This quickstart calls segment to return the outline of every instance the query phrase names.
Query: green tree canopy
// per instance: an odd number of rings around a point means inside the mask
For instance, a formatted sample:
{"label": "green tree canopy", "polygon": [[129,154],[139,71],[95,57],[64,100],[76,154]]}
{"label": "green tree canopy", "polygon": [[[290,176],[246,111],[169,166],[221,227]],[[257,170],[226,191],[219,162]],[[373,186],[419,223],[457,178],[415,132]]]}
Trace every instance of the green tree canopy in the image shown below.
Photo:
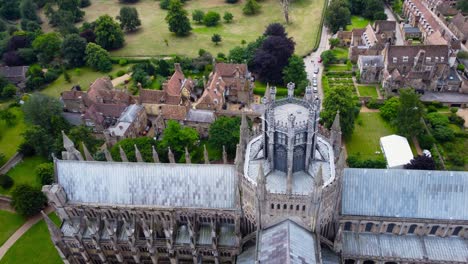
{"label": "green tree canopy", "polygon": [[50,32],[52,33],[47,33],[39,36],[32,42],[32,46],[34,50],[37,54],[38,60],[43,64],[47,64],[51,62],[54,58],[60,55],[62,41],[58,34],[54,32]]}
{"label": "green tree canopy", "polygon": [[20,18],[19,0],[1,0],[0,3],[0,15],[6,19],[11,20],[15,20]]}
{"label": "green tree canopy", "polygon": [[405,136],[416,136],[422,132],[423,128],[421,121],[422,116],[424,112],[424,107],[420,101],[418,96],[413,89],[400,89],[400,105],[398,110],[398,114],[396,120],[397,128],[399,133]]}
{"label": "green tree canopy", "polygon": [[349,9],[349,3],[345,0],[332,0],[325,14],[325,24],[330,28],[333,33],[338,31],[341,28],[345,29],[347,24],[351,23],[351,13]]}
{"label": "green tree canopy", "polygon": [[22,0],[20,7],[21,18],[25,20],[35,21],[39,21],[39,18],[36,12],[37,6],[33,1],[34,0]]}
{"label": "green tree canopy", "polygon": [[384,103],[380,108],[380,115],[386,120],[393,124],[395,121],[398,114],[398,110],[400,106],[400,102],[398,97],[392,97],[384,102]]}
{"label": "green tree canopy", "polygon": [[86,47],[85,53],[86,55],[85,60],[86,58],[86,64],[90,67],[96,70],[104,72],[108,72],[112,70],[112,63],[111,58],[109,52],[108,52],[100,46],[94,43],[88,43]]}
{"label": "green tree canopy", "polygon": [[203,22],[206,25],[204,26],[211,27],[216,26],[219,22],[221,18],[219,13],[213,11],[209,11],[204,15]]}
{"label": "green tree canopy", "polygon": [[68,63],[72,67],[79,67],[85,65],[85,55],[86,47],[87,43],[85,39],[81,37],[77,34],[68,34],[65,38],[62,44],[62,53],[64,58]]}
{"label": "green tree canopy", "polygon": [[461,1],[457,1],[457,3],[456,7],[464,13],[468,13],[468,1],[460,0]]}
{"label": "green tree canopy", "polygon": [[307,74],[305,70],[305,66],[304,62],[302,58],[296,55],[292,55],[289,59],[288,61],[288,65],[283,69],[283,77],[284,83],[287,83],[292,82],[297,84],[295,89],[301,89],[306,87],[299,87],[300,85],[298,84],[302,84],[305,82],[307,85]]}
{"label": "green tree canopy", "polygon": [[124,43],[124,35],[122,30],[119,25],[113,18],[108,15],[103,15],[98,18],[95,22],[95,28],[94,32],[96,36],[96,43],[103,48],[107,50],[117,49],[122,47]]}
{"label": "green tree canopy", "polygon": [[54,164],[51,162],[47,163],[43,163],[39,165],[36,169],[36,173],[39,181],[42,185],[49,185],[53,183],[54,181]]}
{"label": "green tree canopy", "polygon": [[192,12],[192,19],[195,21],[199,24],[202,22],[205,15],[203,11],[198,9],[197,9]]}
{"label": "green tree canopy", "polygon": [[241,121],[239,117],[226,117],[222,116],[224,117],[219,117],[216,121],[211,124],[209,130],[209,143],[214,146],[221,150],[223,145],[224,145],[228,154],[231,158],[235,156],[236,146],[239,142],[240,130],[240,125]]}
{"label": "green tree canopy", "polygon": [[189,151],[193,150],[195,147],[195,145],[199,139],[199,134],[195,129],[188,127],[183,127],[176,121],[172,120],[168,122],[166,127],[163,133],[163,137],[160,143],[160,149],[162,149],[162,152],[167,152],[168,147],[170,147],[175,156],[176,160],[178,160],[184,155],[185,151],[185,147],[187,147]]}
{"label": "green tree canopy", "polygon": [[359,109],[356,105],[356,100],[353,96],[352,92],[350,88],[345,86],[339,86],[335,88],[330,90],[329,94],[325,98],[323,106],[323,110],[321,113],[321,117],[326,127],[330,128],[335,118],[337,111],[339,111],[340,115],[340,123],[343,135],[346,137],[350,137],[354,129],[354,122],[355,118],[359,112]]}
{"label": "green tree canopy", "polygon": [[142,155],[143,159],[147,162],[153,162],[152,153],[152,146],[157,146],[157,142],[153,139],[149,137],[142,137],[133,139],[131,138],[122,140],[112,147],[110,152],[114,160],[121,161],[119,145],[121,146],[125,153],[129,161],[136,162],[135,149],[134,145],[136,145],[138,149]]}
{"label": "green tree canopy", "polygon": [[261,7],[257,2],[256,0],[247,0],[243,8],[243,13],[246,15],[254,15],[260,12]]}
{"label": "green tree canopy", "polygon": [[27,217],[32,216],[40,212],[40,211],[44,206],[47,201],[47,199],[41,191],[40,189],[27,185],[22,184],[15,187],[12,193],[12,205],[15,210],[20,214]]}
{"label": "green tree canopy", "polygon": [[213,43],[214,41],[215,45],[219,45],[217,44],[222,41],[222,39],[220,35],[215,33],[216,34],[213,34],[211,39]]}
{"label": "green tree canopy", "polygon": [[234,17],[232,13],[228,12],[225,12],[223,16],[224,21],[227,23],[231,23]]}
{"label": "green tree canopy", "polygon": [[24,112],[25,121],[30,124],[39,126],[52,134],[60,134],[61,130],[65,129],[66,130],[68,126],[64,127],[61,125],[63,117],[61,116],[62,110],[62,106],[58,99],[39,93],[33,93],[29,98],[24,104],[22,108]]}
{"label": "green tree canopy", "polygon": [[123,7],[120,9],[120,13],[117,17],[121,24],[121,28],[124,30],[129,31],[133,31],[137,29],[141,24],[141,19],[140,21],[138,13],[135,7]]}
{"label": "green tree canopy", "polygon": [[328,65],[335,63],[337,60],[337,59],[334,53],[330,50],[325,50],[327,51],[322,52],[320,56],[322,60],[323,65],[327,66]]}
{"label": "green tree canopy", "polygon": [[179,0],[171,0],[168,13],[165,19],[169,27],[169,31],[174,33],[178,36],[184,36],[189,34],[192,29],[187,13],[187,11],[183,9],[182,4]]}
{"label": "green tree canopy", "polygon": [[104,141],[95,137],[94,136],[90,128],[83,125],[79,125],[81,126],[76,126],[70,129],[70,130],[68,134],[69,138],[80,148],[81,148],[81,144],[84,143],[88,149],[91,153],[91,154],[95,153],[98,149],[104,142]]}

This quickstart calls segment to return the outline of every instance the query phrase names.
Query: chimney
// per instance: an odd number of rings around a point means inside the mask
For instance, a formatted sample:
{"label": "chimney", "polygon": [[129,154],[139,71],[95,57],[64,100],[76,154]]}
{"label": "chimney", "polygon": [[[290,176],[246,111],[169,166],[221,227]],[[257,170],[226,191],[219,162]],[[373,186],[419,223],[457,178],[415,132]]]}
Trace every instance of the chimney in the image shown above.
{"label": "chimney", "polygon": [[181,68],[180,63],[174,63],[174,67],[175,71],[180,72],[182,72]]}

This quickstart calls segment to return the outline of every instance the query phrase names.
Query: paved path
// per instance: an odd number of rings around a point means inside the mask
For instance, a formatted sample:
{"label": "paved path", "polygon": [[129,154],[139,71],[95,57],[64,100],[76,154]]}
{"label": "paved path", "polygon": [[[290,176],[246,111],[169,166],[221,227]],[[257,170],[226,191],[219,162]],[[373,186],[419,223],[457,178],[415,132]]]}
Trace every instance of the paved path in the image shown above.
{"label": "paved path", "polygon": [[125,74],[119,77],[115,78],[111,81],[114,87],[115,87],[125,82],[125,81],[130,79],[131,77],[131,75],[129,74]]}
{"label": "paved path", "polygon": [[0,169],[0,175],[5,174],[12,168],[22,161],[23,157],[23,154],[18,153],[14,153],[16,154],[10,158]]}
{"label": "paved path", "polygon": [[[0,248],[0,261],[6,253],[22,235],[28,231],[32,226],[38,222],[43,219],[41,213],[38,214],[30,218],[5,242]],[[48,214],[54,210],[53,207],[49,206],[43,211],[47,214]]]}
{"label": "paved path", "polygon": [[380,111],[377,109],[370,109],[368,108],[364,105],[362,105],[360,111],[362,113],[377,113]]}

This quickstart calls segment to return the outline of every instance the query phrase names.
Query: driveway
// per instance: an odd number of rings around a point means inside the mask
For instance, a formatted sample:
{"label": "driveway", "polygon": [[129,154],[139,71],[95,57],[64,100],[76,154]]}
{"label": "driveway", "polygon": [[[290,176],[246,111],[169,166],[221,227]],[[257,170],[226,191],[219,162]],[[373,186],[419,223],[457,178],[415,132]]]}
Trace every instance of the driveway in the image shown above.
{"label": "driveway", "polygon": [[[404,41],[403,34],[399,25],[398,22],[397,22],[396,31],[396,40],[395,44],[398,45],[404,45]],[[387,20],[389,21],[398,21],[397,20],[393,13],[387,5],[385,5],[384,8],[385,13],[387,16]]]}
{"label": "driveway", "polygon": [[321,78],[324,69],[322,64],[318,62],[321,53],[324,51],[329,49],[329,44],[328,40],[332,37],[327,28],[323,25],[321,38],[319,46],[317,51],[313,52],[304,58],[304,62],[307,74],[308,79],[312,84],[312,78],[314,73],[314,69],[319,66],[320,70],[317,75],[318,91],[318,95],[321,100],[321,107],[322,109],[323,97],[324,99]]}

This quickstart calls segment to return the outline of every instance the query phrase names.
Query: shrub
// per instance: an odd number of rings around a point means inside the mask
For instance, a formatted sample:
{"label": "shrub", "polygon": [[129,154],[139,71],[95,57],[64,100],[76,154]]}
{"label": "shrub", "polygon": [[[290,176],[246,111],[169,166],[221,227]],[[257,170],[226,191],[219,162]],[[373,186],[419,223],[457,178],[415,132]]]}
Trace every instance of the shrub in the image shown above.
{"label": "shrub", "polygon": [[225,12],[223,16],[224,21],[227,23],[231,23],[233,19],[233,14],[229,12]]}
{"label": "shrub", "polygon": [[446,126],[438,125],[433,130],[433,134],[436,140],[437,139],[439,141],[444,142],[453,140],[455,135],[454,134],[453,130]]}
{"label": "shrub", "polygon": [[460,64],[457,65],[457,70],[460,71],[464,71],[465,70],[465,66],[464,65],[460,63]]}
{"label": "shrub", "polygon": [[427,112],[430,113],[437,112],[437,108],[435,106],[431,105],[430,104],[427,108]]}
{"label": "shrub", "polygon": [[214,41],[215,45],[219,45],[217,44],[222,41],[222,39],[220,35],[218,34],[213,34],[212,38],[211,39],[213,43]]}
{"label": "shrub", "polygon": [[224,0],[227,2],[225,3],[234,4],[238,2],[238,0],[237,0]]}
{"label": "shrub", "polygon": [[451,107],[450,110],[451,113],[455,114],[458,110],[458,108],[456,107]]}
{"label": "shrub", "polygon": [[34,146],[33,146],[27,142],[24,142],[20,144],[18,148],[18,152],[19,152],[25,156],[33,156],[35,154],[35,150]]}
{"label": "shrub", "polygon": [[8,189],[12,187],[14,182],[12,178],[8,175],[4,174],[6,175],[0,175],[0,186],[5,189]]}
{"label": "shrub", "polygon": [[432,113],[427,114],[427,119],[429,122],[433,127],[440,126],[445,126],[449,124],[449,119],[447,116],[440,114],[436,112],[432,112]]}
{"label": "shrub", "polygon": [[212,27],[217,25],[220,20],[220,14],[216,12],[212,11],[208,11],[203,18],[203,23],[208,27]]}
{"label": "shrub", "polygon": [[12,193],[12,205],[15,210],[20,214],[24,216],[31,216],[36,214],[40,212],[40,211],[44,206],[47,201],[47,199],[41,191],[37,188],[27,185],[22,184],[15,187]]}
{"label": "shrub", "polygon": [[118,63],[120,66],[124,66],[128,64],[128,60],[126,59],[119,59]]}
{"label": "shrub", "polygon": [[160,0],[160,4],[159,4],[161,9],[167,10],[169,9],[170,1],[171,0]]}
{"label": "shrub", "polygon": [[126,72],[123,70],[119,70],[116,74],[117,77],[119,77],[123,76]]}
{"label": "shrub", "polygon": [[420,145],[422,149],[426,149],[430,150],[435,142],[435,141],[434,137],[426,134],[423,134],[419,136],[418,140]]}
{"label": "shrub", "polygon": [[36,173],[39,181],[42,185],[48,185],[53,183],[54,179],[54,164],[52,163],[42,163],[44,164],[40,164],[36,169]]}
{"label": "shrub", "polygon": [[386,162],[383,158],[371,159],[363,159],[365,160],[360,159],[360,157],[354,155],[350,155],[347,160],[349,167],[354,168],[386,168]]}
{"label": "shrub", "polygon": [[91,4],[90,0],[80,0],[80,8],[82,8],[90,6]]}
{"label": "shrub", "polygon": [[454,124],[461,127],[462,126],[464,125],[465,120],[461,117],[455,114],[451,114],[448,119],[449,119],[450,123]]}
{"label": "shrub", "polygon": [[243,13],[246,15],[253,15],[257,14],[260,10],[261,6],[255,1],[257,0],[247,0],[243,8]]}
{"label": "shrub", "polygon": [[379,102],[377,99],[373,98],[367,102],[366,106],[371,109],[379,109],[382,105],[383,107],[383,102]]}
{"label": "shrub", "polygon": [[197,9],[192,12],[192,19],[198,23],[199,24],[201,24],[203,20],[205,15],[203,11]]}

